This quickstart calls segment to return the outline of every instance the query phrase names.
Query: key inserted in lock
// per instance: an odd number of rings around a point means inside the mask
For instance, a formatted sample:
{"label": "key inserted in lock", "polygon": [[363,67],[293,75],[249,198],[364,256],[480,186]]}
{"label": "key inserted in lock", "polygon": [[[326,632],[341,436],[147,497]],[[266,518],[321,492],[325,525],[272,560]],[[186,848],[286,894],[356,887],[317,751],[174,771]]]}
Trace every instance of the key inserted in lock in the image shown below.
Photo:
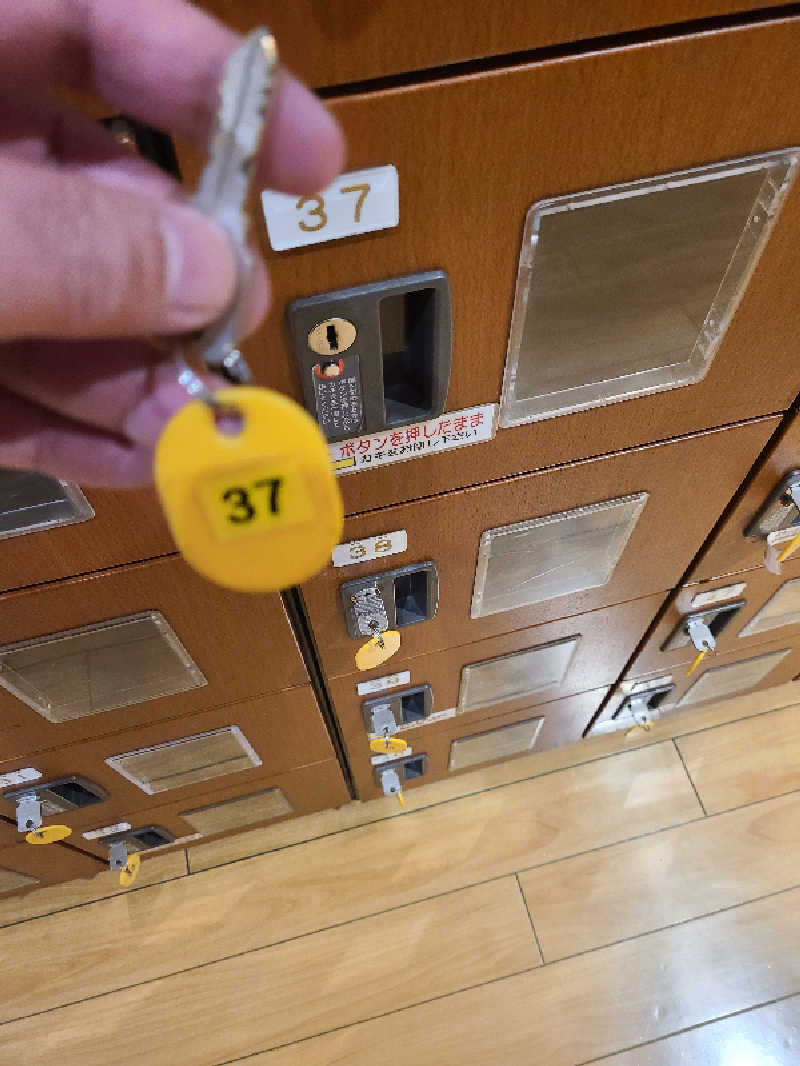
{"label": "key inserted in lock", "polygon": [[349,635],[355,640],[426,621],[434,617],[438,606],[438,574],[435,562],[428,561],[343,583],[340,588],[341,600]]}
{"label": "key inserted in lock", "polygon": [[769,534],[796,526],[800,531],[800,470],[794,470],[785,476],[772,491],[744,532],[745,536],[752,539],[765,539]]}
{"label": "key inserted in lock", "polygon": [[661,651],[665,652],[692,646],[699,652],[703,651],[707,652],[715,650],[717,640],[727,626],[747,602],[743,599],[711,607],[702,611],[694,612],[681,618],[661,647]]}

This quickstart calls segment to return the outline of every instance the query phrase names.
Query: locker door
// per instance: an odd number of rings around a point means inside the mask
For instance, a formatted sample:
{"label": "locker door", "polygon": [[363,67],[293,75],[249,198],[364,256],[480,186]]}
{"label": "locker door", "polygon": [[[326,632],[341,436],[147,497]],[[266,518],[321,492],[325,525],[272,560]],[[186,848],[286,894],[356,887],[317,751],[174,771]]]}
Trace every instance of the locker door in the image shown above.
{"label": "locker door", "polygon": [[[182,804],[181,811],[202,806],[208,793],[227,788],[244,793],[258,790],[266,777],[317,764],[329,764],[334,757],[332,745],[309,686],[155,724],[37,754],[26,762],[41,773],[41,790],[47,782],[75,775],[82,780],[84,791],[94,791],[102,797],[96,802],[80,801],[78,806],[51,800],[48,806],[57,821],[81,829],[128,820],[134,814],[168,802]],[[0,800],[1,813],[9,819],[16,818],[16,798],[21,789],[6,787]],[[23,759],[6,759],[0,766],[1,773],[20,769]],[[66,792],[68,802],[75,793]]]}
{"label": "locker door", "polygon": [[[648,204],[630,183],[650,178],[654,223],[638,246],[654,271],[633,311],[645,334],[659,338],[647,367],[636,363],[642,348],[634,342],[628,386],[581,400],[591,405],[567,415],[570,405],[530,412],[537,420],[511,426],[515,413],[509,407],[493,441],[394,464],[390,472],[374,467],[340,479],[349,513],[659,440],[786,409],[800,390],[793,331],[783,297],[797,276],[800,187],[795,183],[778,212],[774,179],[748,157],[800,143],[800,108],[794,106],[794,42],[800,38],[800,23],[795,19],[564,59],[336,99],[331,102],[349,137],[351,169],[391,164],[398,168],[402,208],[399,226],[350,240],[269,254],[277,315],[297,299],[424,271],[443,270],[450,278],[455,342],[445,418],[477,405],[500,402],[509,345],[514,352],[513,297],[521,309],[520,261],[542,293],[549,283],[563,293],[614,279],[624,289],[628,262],[623,224],[605,223],[608,197],[617,196],[633,225]],[[571,288],[558,280],[561,235],[553,234],[553,261],[538,282],[523,239],[529,209],[576,217],[562,197],[586,193],[592,200],[569,201],[594,214],[564,265]],[[573,338],[575,382],[553,382],[561,394],[591,386],[595,341],[615,350],[614,332],[603,316],[616,299],[577,297],[564,311]],[[294,354],[276,316],[246,347],[258,380],[302,397]],[[728,219],[723,184],[754,176],[765,183],[741,218],[741,201]],[[685,243],[659,196],[690,194],[693,205],[683,224]],[[691,275],[696,307],[677,297],[687,274],[709,263],[703,282]],[[670,377],[664,368],[690,362],[700,351],[702,367]],[[545,358],[536,388],[544,396],[552,371]],[[778,217],[755,266],[767,222]],[[640,371],[658,392],[633,382]],[[722,183],[716,163],[732,162]],[[538,351],[552,350],[540,329]],[[421,155],[421,137],[436,148]]]}
{"label": "locker door", "polygon": [[[539,752],[576,742],[608,691],[603,688],[481,721],[452,719],[403,734],[409,750],[397,756],[372,756],[364,742],[348,741],[348,747],[360,798],[369,799],[385,794],[382,777],[387,769],[399,772],[403,792],[408,789],[492,763]],[[403,764],[410,765],[410,772],[403,769]]]}
{"label": "locker door", "polygon": [[417,0],[371,7],[358,0],[329,0],[322,6],[310,0],[295,0],[293,4],[275,5],[238,0],[204,0],[201,6],[245,34],[261,20],[274,31],[288,66],[315,87],[335,85],[483,57],[683,21],[749,10],[757,6],[745,0],[672,0],[654,5],[641,0],[605,5],[586,5],[572,0],[566,3],[531,6],[520,0],[503,4],[502,19],[490,6],[478,7],[466,0],[452,0],[445,6],[432,8]]}
{"label": "locker door", "polygon": [[[382,594],[391,611],[393,597],[402,637],[400,656],[408,658],[670,589],[677,581],[777,422],[773,419],[529,475],[351,518],[345,522],[344,540],[349,541],[405,529],[408,549],[389,558],[343,567],[330,567],[303,588],[320,655],[330,678],[354,672],[354,653],[366,638],[359,634],[356,598],[366,579],[407,567]],[[435,564],[439,592],[433,587],[430,564]]]}
{"label": "locker door", "polygon": [[225,591],[200,578],[179,557],[170,557],[0,597],[0,733],[5,757],[46,749],[165,718],[177,717],[261,693],[273,693],[309,681],[280,598],[276,595],[248,596]]}

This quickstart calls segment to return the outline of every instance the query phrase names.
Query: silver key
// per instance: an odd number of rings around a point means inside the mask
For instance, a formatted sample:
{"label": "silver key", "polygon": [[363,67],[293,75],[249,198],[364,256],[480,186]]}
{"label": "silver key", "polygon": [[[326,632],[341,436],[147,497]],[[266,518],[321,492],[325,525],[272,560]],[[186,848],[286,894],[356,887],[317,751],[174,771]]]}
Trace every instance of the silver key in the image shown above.
{"label": "silver key", "polygon": [[[237,290],[230,307],[215,321],[190,342],[189,347],[209,368],[234,384],[245,384],[252,380],[250,369],[237,347],[241,332],[242,302],[252,265],[252,257],[247,246],[248,218],[246,207],[251,179],[274,91],[278,61],[276,41],[268,30],[261,28],[252,32],[231,55],[225,64],[220,85],[218,113],[209,144],[209,160],[202,174],[197,192],[191,201],[192,205],[219,224],[230,237],[236,251],[238,270]],[[184,383],[192,391],[193,383],[188,375]],[[204,388],[195,375],[195,382]]]}

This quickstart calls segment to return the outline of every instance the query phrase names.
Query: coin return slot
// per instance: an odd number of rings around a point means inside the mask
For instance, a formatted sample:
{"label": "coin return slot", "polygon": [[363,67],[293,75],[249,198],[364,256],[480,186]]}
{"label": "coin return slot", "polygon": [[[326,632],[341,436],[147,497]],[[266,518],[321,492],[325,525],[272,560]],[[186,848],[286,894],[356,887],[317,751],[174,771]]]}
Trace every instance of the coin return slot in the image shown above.
{"label": "coin return slot", "polygon": [[433,415],[433,384],[435,340],[435,312],[436,290],[431,288],[395,294],[380,300],[380,326],[382,355],[385,420],[388,427],[425,420]]}
{"label": "coin return slot", "polygon": [[174,835],[164,828],[156,826],[152,826],[135,829],[125,834],[124,838],[132,850],[140,851],[149,850],[164,846],[174,841]]}
{"label": "coin return slot", "polygon": [[422,622],[431,616],[430,605],[428,601],[428,585],[427,574],[423,571],[413,571],[398,576],[395,580],[395,623],[398,627],[402,627]]}
{"label": "coin return slot", "polygon": [[42,813],[45,817],[91,806],[101,802],[109,797],[105,789],[83,777],[77,776],[70,776],[59,779],[35,783],[4,793],[3,800],[14,802],[25,796],[35,796],[41,804]]}
{"label": "coin return slot", "polygon": [[424,688],[421,688],[416,691],[408,694],[401,697],[401,710],[402,720],[404,724],[408,724],[423,720],[426,716],[426,693]]}

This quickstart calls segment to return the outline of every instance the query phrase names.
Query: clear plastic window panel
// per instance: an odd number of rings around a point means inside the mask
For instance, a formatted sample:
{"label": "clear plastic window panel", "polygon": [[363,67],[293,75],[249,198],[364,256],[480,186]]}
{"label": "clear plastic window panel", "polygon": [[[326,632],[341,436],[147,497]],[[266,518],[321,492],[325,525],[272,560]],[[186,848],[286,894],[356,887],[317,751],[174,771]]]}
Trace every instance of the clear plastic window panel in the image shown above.
{"label": "clear plastic window panel", "polygon": [[37,473],[0,468],[0,540],[60,526],[82,522],[94,517],[94,511],[79,488],[75,485]]}
{"label": "clear plastic window panel", "polygon": [[565,414],[700,381],[706,374],[795,175],[798,151],[788,149],[541,201],[528,212],[523,239],[501,404],[501,425],[506,427]]}
{"label": "clear plastic window panel", "polygon": [[261,766],[261,760],[238,727],[230,726],[112,757],[106,760],[111,767],[149,795],[187,786]]}
{"label": "clear plastic window panel", "polygon": [[466,665],[462,669],[457,712],[462,713],[516,699],[532,697],[564,682],[580,639],[579,634],[567,638],[496,658]]}
{"label": "clear plastic window panel", "polygon": [[0,647],[0,684],[49,721],[60,723],[204,686],[207,681],[160,612],[150,611],[93,624]]}
{"label": "clear plastic window panel", "polygon": [[217,804],[185,812],[179,815],[200,834],[209,835],[272,820],[292,813],[293,808],[280,788],[272,788],[260,792],[222,802]]}
{"label": "clear plastic window panel", "polygon": [[604,585],[608,582],[631,535],[649,495],[643,492],[486,531],[481,536],[471,610],[471,618],[487,616]]}
{"label": "clear plastic window panel", "polygon": [[38,879],[7,868],[0,867],[0,895],[26,887],[33,885],[38,883]]}
{"label": "clear plastic window panel", "polygon": [[484,763],[526,754],[533,748],[545,718],[540,717],[508,725],[475,735],[454,740],[451,745],[449,764],[449,771],[459,770]]}
{"label": "clear plastic window panel", "polygon": [[747,624],[741,630],[739,636],[743,637],[779,628],[785,626],[800,623],[800,578],[786,581],[773,595]]}
{"label": "clear plastic window panel", "polygon": [[757,686],[781,661],[792,650],[788,648],[741,661],[707,669],[695,683],[688,689],[677,703],[677,708],[711,700],[715,700],[745,692]]}

